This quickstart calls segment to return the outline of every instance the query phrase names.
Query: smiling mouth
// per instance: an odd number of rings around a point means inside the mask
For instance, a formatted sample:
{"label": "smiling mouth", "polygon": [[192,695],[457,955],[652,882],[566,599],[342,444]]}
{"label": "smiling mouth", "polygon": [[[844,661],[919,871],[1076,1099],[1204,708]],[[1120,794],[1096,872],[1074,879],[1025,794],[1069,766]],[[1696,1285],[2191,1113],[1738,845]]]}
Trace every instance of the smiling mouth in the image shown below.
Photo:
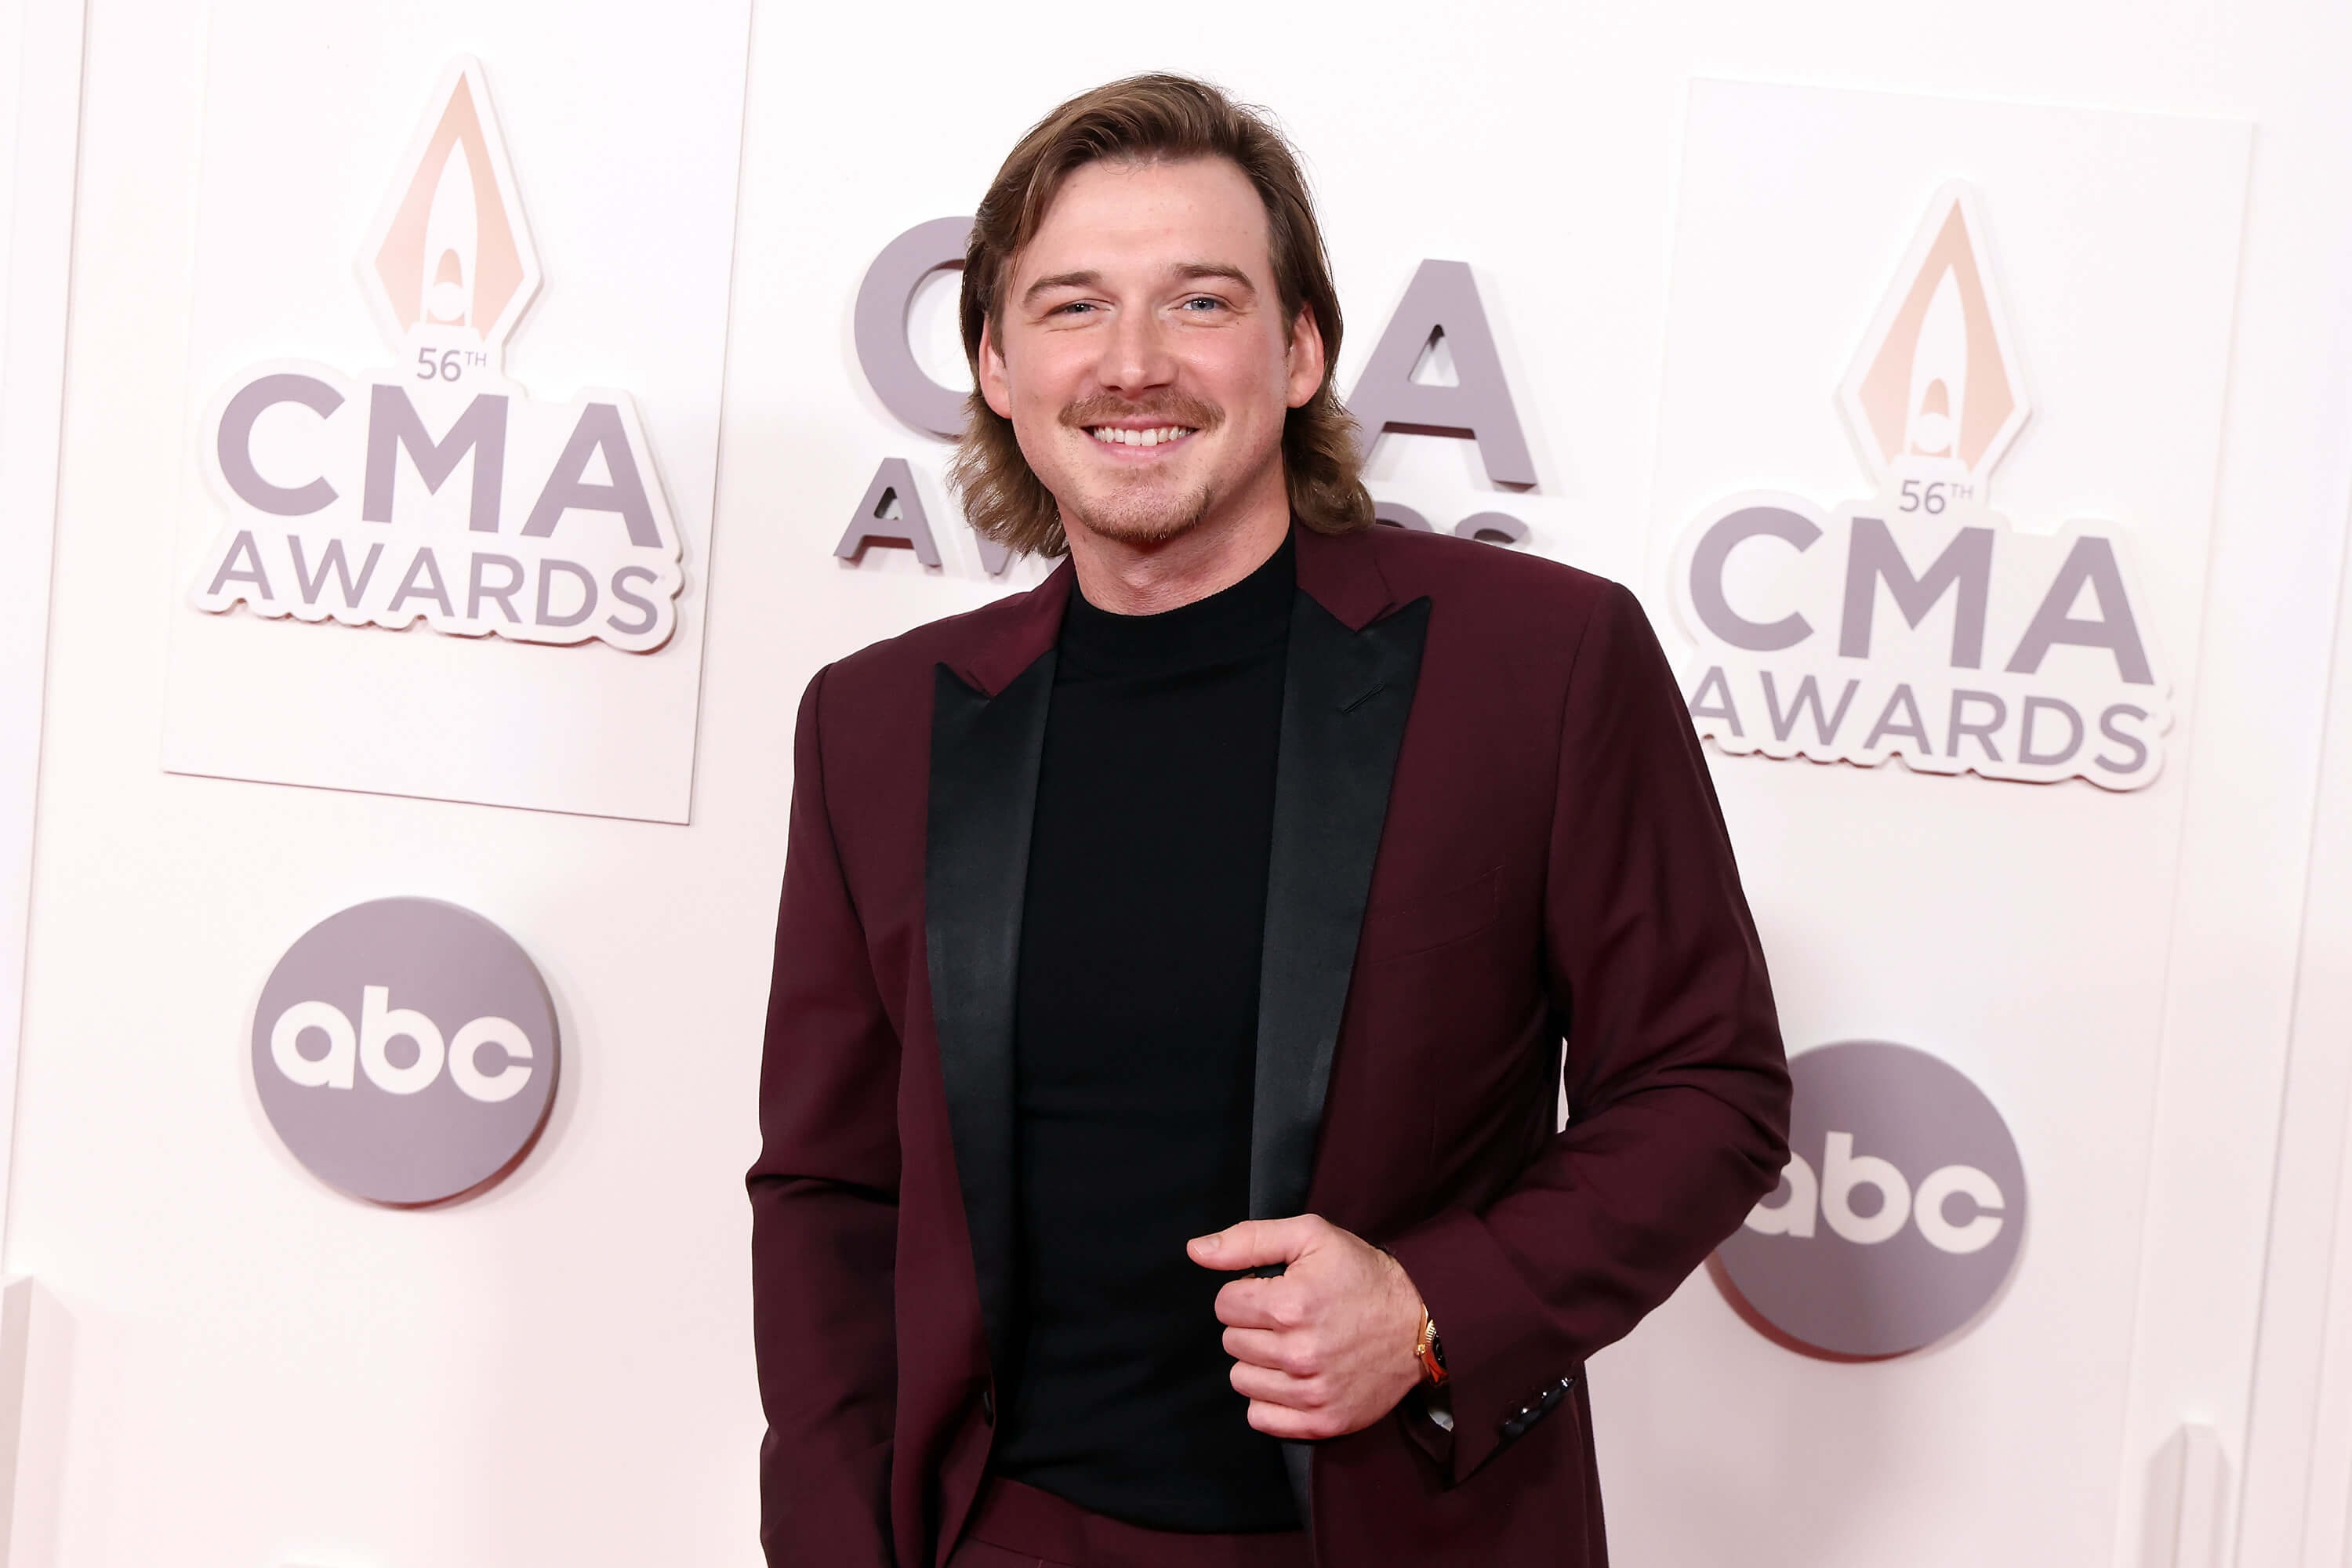
{"label": "smiling mouth", "polygon": [[1173,442],[1196,433],[1194,427],[1171,425],[1145,429],[1134,429],[1108,426],[1089,426],[1088,433],[1097,442],[1127,446],[1151,447]]}

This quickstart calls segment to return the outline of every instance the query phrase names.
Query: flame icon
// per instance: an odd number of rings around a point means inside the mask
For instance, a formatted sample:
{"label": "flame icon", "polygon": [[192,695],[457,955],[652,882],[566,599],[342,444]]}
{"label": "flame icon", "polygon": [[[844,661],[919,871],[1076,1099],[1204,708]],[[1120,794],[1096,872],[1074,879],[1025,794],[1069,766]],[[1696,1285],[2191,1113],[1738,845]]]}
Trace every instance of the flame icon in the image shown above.
{"label": "flame icon", "polygon": [[501,343],[537,289],[540,275],[478,61],[460,58],[446,71],[406,157],[404,169],[373,232],[362,269],[362,282],[394,344],[404,347],[421,332],[436,342],[468,341],[488,349]]}
{"label": "flame icon", "polygon": [[470,166],[462,142],[453,144],[442,168],[426,216],[423,253],[430,268],[431,280],[424,291],[424,319],[437,324],[471,325],[474,286],[477,280],[478,203]]}
{"label": "flame icon", "polygon": [[1882,478],[1897,462],[1924,462],[1979,475],[1996,463],[2029,416],[2022,381],[1985,258],[1971,191],[1955,184],[1939,194],[1840,395],[1869,467]]}
{"label": "flame icon", "polygon": [[1968,371],[1966,322],[1956,276],[1948,266],[1937,281],[1925,316],[1911,363],[1909,413],[1906,434],[1906,450],[1912,454],[1935,457],[1955,457],[1959,409],[1965,405]]}

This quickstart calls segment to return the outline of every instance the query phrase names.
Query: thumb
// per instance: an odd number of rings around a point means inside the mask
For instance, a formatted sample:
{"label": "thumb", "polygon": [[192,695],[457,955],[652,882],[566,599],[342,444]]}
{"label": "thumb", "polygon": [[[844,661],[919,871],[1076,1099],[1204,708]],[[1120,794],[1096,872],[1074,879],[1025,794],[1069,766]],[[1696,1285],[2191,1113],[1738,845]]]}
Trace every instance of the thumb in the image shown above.
{"label": "thumb", "polygon": [[1295,1216],[1278,1219],[1245,1221],[1187,1243],[1187,1254],[1196,1264],[1222,1271],[1235,1271],[1276,1264],[1286,1264],[1299,1258],[1310,1247],[1318,1222],[1311,1216]]}

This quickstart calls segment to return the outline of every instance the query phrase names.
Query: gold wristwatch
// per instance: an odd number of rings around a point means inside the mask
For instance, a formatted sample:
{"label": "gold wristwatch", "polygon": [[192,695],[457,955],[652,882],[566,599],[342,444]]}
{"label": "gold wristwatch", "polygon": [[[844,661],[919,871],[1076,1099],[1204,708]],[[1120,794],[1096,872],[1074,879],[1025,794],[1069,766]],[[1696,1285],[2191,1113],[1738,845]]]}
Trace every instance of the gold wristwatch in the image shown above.
{"label": "gold wristwatch", "polygon": [[1448,1374],[1437,1330],[1433,1318],[1424,1302],[1421,1327],[1412,1353],[1422,1365],[1424,1383],[1433,1387],[1442,1386],[1447,1382]]}

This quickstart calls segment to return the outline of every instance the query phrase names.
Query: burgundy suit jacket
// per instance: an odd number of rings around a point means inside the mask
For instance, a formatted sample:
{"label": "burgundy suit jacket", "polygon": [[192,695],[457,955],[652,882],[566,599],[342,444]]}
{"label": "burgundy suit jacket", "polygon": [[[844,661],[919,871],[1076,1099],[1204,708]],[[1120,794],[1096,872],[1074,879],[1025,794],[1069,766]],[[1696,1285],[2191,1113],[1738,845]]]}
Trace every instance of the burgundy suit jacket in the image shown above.
{"label": "burgundy suit jacket", "polygon": [[[1279,744],[1253,1128],[1252,1214],[1316,1213],[1394,1253],[1442,1326],[1455,1425],[1443,1440],[1413,1400],[1364,1431],[1313,1446],[1311,1524],[1319,1564],[1603,1564],[1606,1554],[1582,1365],[1664,1298],[1775,1184],[1785,1158],[1788,1079],[1763,959],[1706,770],[1674,679],[1636,600],[1613,583],[1488,544],[1382,528],[1338,539],[1297,530],[1297,586]],[[1038,588],[866,649],[819,672],[803,699],[760,1106],[763,1149],[752,1172],[755,1341],[768,1431],[761,1459],[762,1538],[772,1565],[937,1568],[953,1547],[983,1478],[995,1415],[991,1344],[1003,1345],[1012,1287],[1013,999],[1029,830],[1058,632],[1072,578],[1066,563]],[[1555,1131],[1562,1071],[1572,1120]]]}

